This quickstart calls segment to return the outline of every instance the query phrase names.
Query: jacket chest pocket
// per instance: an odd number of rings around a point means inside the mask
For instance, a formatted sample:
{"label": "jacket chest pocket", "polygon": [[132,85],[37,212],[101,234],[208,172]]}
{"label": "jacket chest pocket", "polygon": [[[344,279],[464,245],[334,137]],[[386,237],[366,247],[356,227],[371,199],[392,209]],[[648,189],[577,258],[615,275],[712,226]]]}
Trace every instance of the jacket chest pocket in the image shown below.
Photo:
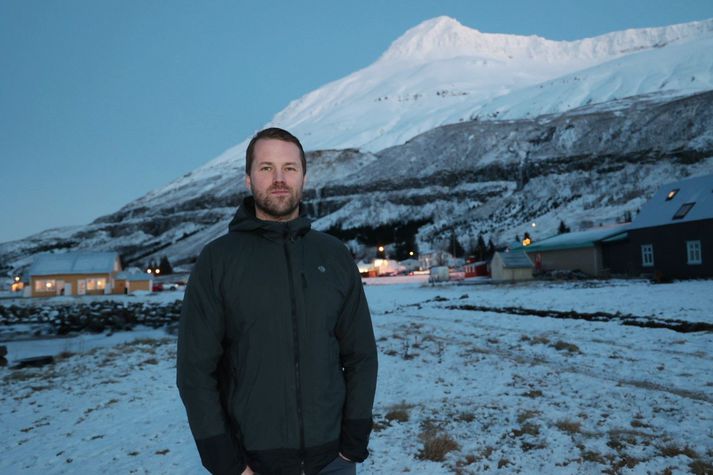
{"label": "jacket chest pocket", "polygon": [[302,272],[302,284],[307,321],[309,326],[316,331],[324,331],[333,336],[333,332],[342,309],[344,299],[344,295],[338,284],[338,279],[324,266],[313,266]]}

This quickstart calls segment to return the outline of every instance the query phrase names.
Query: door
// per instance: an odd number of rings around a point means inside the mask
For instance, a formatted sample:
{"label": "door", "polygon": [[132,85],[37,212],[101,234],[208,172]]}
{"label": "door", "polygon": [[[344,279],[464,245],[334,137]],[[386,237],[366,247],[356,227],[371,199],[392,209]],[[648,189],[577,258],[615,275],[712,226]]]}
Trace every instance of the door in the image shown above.
{"label": "door", "polygon": [[80,295],[85,295],[86,293],[86,281],[85,279],[81,279],[77,281],[78,286],[78,290],[77,294]]}
{"label": "door", "polygon": [[72,295],[72,286],[71,282],[66,282],[64,285],[64,295]]}

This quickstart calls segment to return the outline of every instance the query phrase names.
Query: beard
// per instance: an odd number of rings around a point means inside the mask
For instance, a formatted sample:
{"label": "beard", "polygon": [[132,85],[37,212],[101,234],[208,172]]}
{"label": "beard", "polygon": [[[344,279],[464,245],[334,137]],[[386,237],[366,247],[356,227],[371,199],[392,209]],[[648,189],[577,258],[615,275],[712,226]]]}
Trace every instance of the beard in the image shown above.
{"label": "beard", "polygon": [[[293,212],[299,208],[301,197],[301,190],[293,189],[284,184],[276,183],[268,188],[265,192],[256,192],[253,186],[251,189],[254,199],[256,209],[259,209],[261,212],[277,221],[281,221],[293,214]],[[270,194],[275,190],[284,190],[289,192],[283,195],[274,195]]]}

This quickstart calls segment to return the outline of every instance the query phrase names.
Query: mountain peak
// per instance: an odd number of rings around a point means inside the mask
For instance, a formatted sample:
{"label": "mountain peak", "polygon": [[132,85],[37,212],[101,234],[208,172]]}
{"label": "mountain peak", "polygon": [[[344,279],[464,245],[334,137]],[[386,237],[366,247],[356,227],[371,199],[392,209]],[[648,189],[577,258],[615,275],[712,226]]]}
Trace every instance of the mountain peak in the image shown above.
{"label": "mountain peak", "polygon": [[471,51],[474,38],[481,35],[479,31],[465,26],[453,18],[446,16],[440,16],[425,21],[406,31],[403,35],[393,42],[389,48],[382,56],[381,60],[416,59],[422,60],[438,58],[444,54],[451,56],[459,51]]}
{"label": "mountain peak", "polygon": [[539,58],[549,61],[570,61],[611,58],[637,50],[660,47],[671,43],[704,37],[713,36],[713,19],[662,27],[631,29],[573,41],[554,41],[535,35],[525,36],[521,35],[484,33],[463,25],[455,19],[447,16],[440,16],[425,21],[406,31],[402,36],[395,40],[378,62],[409,61],[421,62],[447,59],[465,56],[487,58],[502,60]]}

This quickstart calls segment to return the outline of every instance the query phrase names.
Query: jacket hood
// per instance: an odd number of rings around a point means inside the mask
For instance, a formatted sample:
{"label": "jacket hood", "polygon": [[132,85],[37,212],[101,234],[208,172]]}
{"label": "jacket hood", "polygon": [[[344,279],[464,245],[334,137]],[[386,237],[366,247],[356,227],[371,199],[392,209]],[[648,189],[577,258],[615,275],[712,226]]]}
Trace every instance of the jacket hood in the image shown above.
{"label": "jacket hood", "polygon": [[238,208],[233,218],[229,224],[229,232],[257,232],[270,239],[274,240],[290,238],[293,239],[298,236],[302,236],[310,230],[311,226],[310,221],[306,218],[304,206],[300,203],[299,212],[299,217],[293,220],[284,222],[270,221],[259,220],[256,216],[254,198],[250,196],[245,198],[242,203]]}

